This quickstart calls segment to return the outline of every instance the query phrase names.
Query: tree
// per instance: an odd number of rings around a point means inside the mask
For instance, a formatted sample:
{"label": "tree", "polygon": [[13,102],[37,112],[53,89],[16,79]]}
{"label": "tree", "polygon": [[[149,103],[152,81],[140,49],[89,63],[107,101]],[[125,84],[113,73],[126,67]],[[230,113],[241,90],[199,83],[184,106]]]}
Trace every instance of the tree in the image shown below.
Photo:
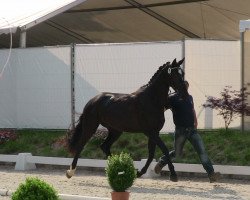
{"label": "tree", "polygon": [[232,121],[233,121],[235,117],[246,115],[250,116],[250,108],[247,102],[248,95],[250,94],[248,91],[247,93],[247,88],[243,87],[240,91],[234,90],[233,91],[231,86],[226,86],[220,94],[220,97],[218,98],[212,96],[208,96],[205,104],[203,104],[203,107],[208,107],[212,109],[214,109],[218,111],[218,115],[220,115],[224,118],[225,126],[225,127],[227,131],[229,126]]}

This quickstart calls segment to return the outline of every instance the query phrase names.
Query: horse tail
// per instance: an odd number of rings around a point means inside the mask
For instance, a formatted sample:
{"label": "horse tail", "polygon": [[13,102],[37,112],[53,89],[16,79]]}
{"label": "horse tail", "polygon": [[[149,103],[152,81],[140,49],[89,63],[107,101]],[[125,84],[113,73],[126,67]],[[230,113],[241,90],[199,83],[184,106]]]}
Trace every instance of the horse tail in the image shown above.
{"label": "horse tail", "polygon": [[77,152],[80,152],[88,141],[93,135],[96,131],[98,127],[99,123],[98,116],[98,112],[100,100],[100,97],[102,97],[102,95],[97,95],[97,96],[93,98],[86,104],[75,128],[70,131],[71,132],[70,136],[68,140],[68,148],[71,153],[74,154]]}
{"label": "horse tail", "polygon": [[71,132],[71,136],[68,140],[68,147],[69,151],[73,154],[75,154],[78,149],[81,148],[81,144],[83,135],[83,127],[84,113],[82,113],[75,128],[74,129],[69,132]]}

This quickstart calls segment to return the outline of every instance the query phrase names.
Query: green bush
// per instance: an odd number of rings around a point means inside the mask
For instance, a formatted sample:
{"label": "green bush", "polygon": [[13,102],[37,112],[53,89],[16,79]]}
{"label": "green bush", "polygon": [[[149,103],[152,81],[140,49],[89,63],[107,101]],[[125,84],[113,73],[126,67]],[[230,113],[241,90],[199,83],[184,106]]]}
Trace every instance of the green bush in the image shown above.
{"label": "green bush", "polygon": [[18,188],[13,194],[12,196],[12,200],[59,200],[59,197],[55,189],[51,186],[45,182],[37,178],[27,178],[25,182],[26,183],[21,183]]}
{"label": "green bush", "polygon": [[128,153],[122,153],[118,155],[113,155],[108,157],[108,161],[106,169],[105,169],[109,184],[114,191],[119,192],[123,192],[127,189],[132,186],[133,183],[136,178],[136,171],[133,163],[133,159],[131,157]]}

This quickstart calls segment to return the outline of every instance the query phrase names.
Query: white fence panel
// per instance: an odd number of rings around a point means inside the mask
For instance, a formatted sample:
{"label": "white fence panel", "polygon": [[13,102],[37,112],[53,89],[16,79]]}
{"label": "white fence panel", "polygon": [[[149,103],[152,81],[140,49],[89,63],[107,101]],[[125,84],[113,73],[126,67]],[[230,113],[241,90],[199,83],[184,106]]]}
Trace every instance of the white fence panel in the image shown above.
{"label": "white fence panel", "polygon": [[[224,127],[224,122],[221,116],[217,116],[217,112],[214,112],[210,109],[205,109],[201,106],[206,102],[207,96],[212,96],[219,97],[220,93],[225,86],[232,86],[233,89],[239,90],[241,86],[240,51],[240,41],[228,41],[206,40],[185,40],[185,58],[186,56],[185,65],[186,79],[190,82],[190,87],[189,91],[193,95],[196,112],[198,118],[199,128],[217,128]],[[240,124],[240,119],[238,118],[231,123],[230,127],[234,127],[239,128]]]}
{"label": "white fence panel", "polygon": [[[6,155],[0,154],[0,162],[16,162],[15,170],[32,170],[36,169],[35,164],[58,165],[64,165],[69,166],[74,158],[47,157],[34,156],[30,153],[21,153],[17,155]],[[214,165],[215,171],[219,172],[223,174],[242,175],[250,175],[250,166],[242,166],[220,165]],[[201,164],[194,164],[174,163],[175,170],[179,172],[188,172],[203,173],[207,173],[204,169]],[[83,167],[104,168],[107,166],[107,160],[89,159],[79,159],[77,165]],[[148,170],[144,177],[148,177],[157,175],[154,172],[154,168],[157,162],[153,161],[150,165]],[[146,162],[146,159],[142,159],[141,161],[134,161],[135,168],[141,170],[144,166]],[[165,171],[170,171],[166,165],[163,169]],[[33,166],[32,168],[29,166]]]}
{"label": "white fence panel", "polygon": [[67,128],[70,123],[71,110],[70,101],[70,47],[47,47],[44,48],[13,49],[10,63],[5,72],[0,80],[1,99],[0,104],[1,109],[0,110],[0,128]]}
{"label": "white fence panel", "polygon": [[[71,122],[71,116],[70,51],[70,46],[66,47],[53,47],[18,49],[12,49],[11,58],[0,80],[0,128],[41,128],[62,129],[67,128]],[[183,48],[183,42],[177,42],[139,43],[115,44],[106,44],[76,45],[75,64],[75,103],[77,113],[81,113],[88,100],[101,92],[108,92],[129,93],[133,92],[143,85],[146,84],[161,65],[168,61],[172,61],[174,58],[181,59],[184,53]],[[219,94],[226,85],[231,85],[235,89],[239,89],[241,81],[240,66],[240,41],[189,40],[185,40],[185,63],[186,77],[190,84],[190,91],[194,98],[196,111],[198,116],[199,128],[216,128],[224,126],[222,118],[212,111],[201,106],[205,101],[208,95],[218,96]],[[174,127],[171,111],[165,112],[166,122],[161,132],[166,132],[173,131]],[[8,55],[8,50],[0,50],[0,69],[1,71]],[[239,127],[240,123],[240,119],[236,119],[230,127]]]}
{"label": "white fence panel", "polygon": [[[81,113],[85,105],[89,100],[100,92],[131,93],[135,91],[140,87],[148,83],[150,79],[161,65],[176,58],[179,60],[183,57],[183,42],[163,42],[159,43],[142,43],[120,44],[109,44],[87,45],[76,45],[76,73],[75,80],[76,84],[75,88],[76,94],[76,112]],[[166,121],[162,131],[173,131],[172,115],[169,111],[165,113]]]}
{"label": "white fence panel", "polygon": [[16,53],[12,51],[12,53],[10,59],[5,68],[3,67],[6,63],[8,56],[9,52],[9,48],[8,50],[0,50],[0,72],[2,73],[0,79],[0,128],[15,128],[17,119],[16,118],[16,67],[12,64],[11,60],[16,58]]}

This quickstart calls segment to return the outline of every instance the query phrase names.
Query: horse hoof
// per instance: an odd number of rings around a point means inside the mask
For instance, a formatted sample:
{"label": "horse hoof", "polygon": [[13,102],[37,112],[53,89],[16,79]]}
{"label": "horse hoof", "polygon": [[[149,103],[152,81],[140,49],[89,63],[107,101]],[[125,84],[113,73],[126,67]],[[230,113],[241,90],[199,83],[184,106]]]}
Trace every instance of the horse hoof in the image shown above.
{"label": "horse hoof", "polygon": [[170,175],[170,180],[173,182],[178,182],[178,178],[177,175]]}
{"label": "horse hoof", "polygon": [[142,175],[143,174],[139,171],[137,171],[137,178],[140,178]]}
{"label": "horse hoof", "polygon": [[73,170],[71,165],[70,168],[70,169],[66,171],[66,177],[69,178],[70,178],[75,174],[76,168],[74,169]]}
{"label": "horse hoof", "polygon": [[68,169],[66,172],[66,176],[69,180],[72,176],[71,174]]}

